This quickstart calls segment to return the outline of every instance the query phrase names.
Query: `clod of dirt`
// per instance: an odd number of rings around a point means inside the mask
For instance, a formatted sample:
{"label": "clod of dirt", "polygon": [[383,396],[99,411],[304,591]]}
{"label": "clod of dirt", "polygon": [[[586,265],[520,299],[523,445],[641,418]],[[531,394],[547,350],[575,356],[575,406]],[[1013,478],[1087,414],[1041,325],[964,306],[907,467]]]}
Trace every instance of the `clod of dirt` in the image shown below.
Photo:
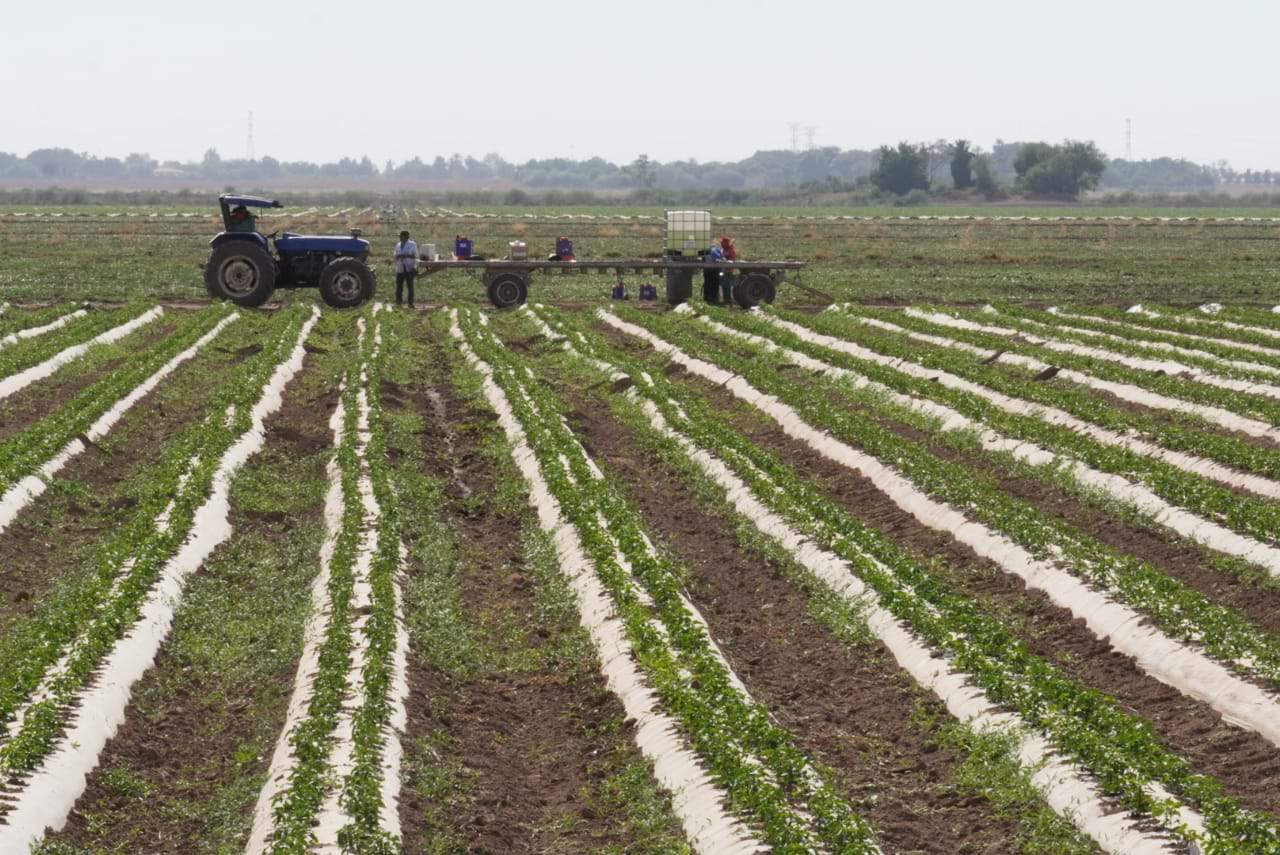
{"label": "clod of dirt", "polygon": [[630,377],[622,377],[614,381],[611,385],[612,392],[619,393],[631,388],[634,384]]}
{"label": "clod of dirt", "polygon": [[998,350],[990,356],[982,360],[981,359],[981,364],[991,364],[998,360],[1002,356],[1007,352],[1004,350]]}
{"label": "clod of dirt", "polygon": [[670,361],[662,369],[663,374],[667,376],[673,376],[682,373],[686,370],[683,365],[673,361]]}

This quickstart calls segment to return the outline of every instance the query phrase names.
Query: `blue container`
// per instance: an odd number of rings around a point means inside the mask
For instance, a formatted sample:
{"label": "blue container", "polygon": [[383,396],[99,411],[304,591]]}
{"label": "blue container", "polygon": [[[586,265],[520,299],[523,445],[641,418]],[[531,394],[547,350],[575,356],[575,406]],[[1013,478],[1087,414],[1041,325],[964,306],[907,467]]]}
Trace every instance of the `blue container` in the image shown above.
{"label": "blue container", "polygon": [[563,260],[569,260],[573,258],[573,241],[566,237],[558,237],[556,245],[556,255]]}
{"label": "blue container", "polygon": [[657,297],[656,285],[646,283],[641,285],[639,289],[639,299],[642,301],[656,301]]}
{"label": "blue container", "polygon": [[459,235],[455,239],[455,257],[460,260],[465,260],[470,259],[472,252],[472,241],[467,237]]}
{"label": "blue container", "polygon": [[617,300],[626,300],[624,284],[620,282],[613,286],[611,294],[612,299]]}

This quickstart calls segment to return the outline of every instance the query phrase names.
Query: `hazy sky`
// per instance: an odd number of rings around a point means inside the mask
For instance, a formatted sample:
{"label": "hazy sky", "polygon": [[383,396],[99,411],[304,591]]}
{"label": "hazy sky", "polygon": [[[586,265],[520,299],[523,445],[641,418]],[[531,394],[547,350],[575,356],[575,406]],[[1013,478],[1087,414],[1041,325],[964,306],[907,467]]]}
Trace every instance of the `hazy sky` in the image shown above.
{"label": "hazy sky", "polygon": [[1111,156],[1123,156],[1125,117],[1133,118],[1133,156],[1183,155],[1202,162],[1225,157],[1236,167],[1280,168],[1279,5],[1275,0],[1198,2],[1179,0],[990,0],[845,3],[691,0],[409,3],[386,0],[222,3],[76,0],[69,2],[5,4],[0,152],[59,145],[106,156],[144,151],[159,159],[197,160],[210,145],[227,158],[246,154],[246,113],[254,112],[256,152],[284,159],[326,160],[367,154],[376,161],[495,152],[510,160],[559,155],[629,161],[642,151],[654,158],[739,159],[759,149],[789,146],[788,121],[816,126],[816,144],[863,148],[900,140],[966,137],[986,147],[996,140],[1092,138]]}

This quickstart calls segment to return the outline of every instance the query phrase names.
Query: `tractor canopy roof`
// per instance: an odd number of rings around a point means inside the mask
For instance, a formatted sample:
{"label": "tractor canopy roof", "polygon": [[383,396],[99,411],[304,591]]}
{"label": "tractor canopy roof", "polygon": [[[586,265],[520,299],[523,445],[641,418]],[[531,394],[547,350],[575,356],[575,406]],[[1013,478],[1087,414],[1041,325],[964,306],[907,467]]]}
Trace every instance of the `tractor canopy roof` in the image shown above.
{"label": "tractor canopy roof", "polygon": [[230,195],[224,194],[219,197],[220,203],[226,206],[233,207],[242,205],[247,207],[270,208],[282,208],[283,206],[280,202],[251,196]]}

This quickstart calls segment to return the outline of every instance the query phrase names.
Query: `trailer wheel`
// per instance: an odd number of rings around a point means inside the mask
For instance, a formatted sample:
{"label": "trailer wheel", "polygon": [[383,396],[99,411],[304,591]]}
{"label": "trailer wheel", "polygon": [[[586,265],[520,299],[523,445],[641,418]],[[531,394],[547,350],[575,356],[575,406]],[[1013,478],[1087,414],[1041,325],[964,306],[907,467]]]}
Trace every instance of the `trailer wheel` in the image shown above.
{"label": "trailer wheel", "polygon": [[676,306],[688,301],[692,295],[692,270],[677,270],[667,269],[666,274],[666,298],[669,305]]}
{"label": "trailer wheel", "polygon": [[734,285],[733,298],[741,307],[749,309],[762,302],[770,304],[774,301],[776,291],[773,279],[766,274],[757,272],[747,274],[739,279]]}
{"label": "trailer wheel", "polygon": [[490,280],[487,288],[488,296],[492,304],[499,309],[504,309],[525,303],[527,299],[527,281],[520,275],[513,273],[500,273]]}
{"label": "trailer wheel", "polygon": [[211,252],[204,275],[207,292],[212,299],[230,301],[240,306],[255,307],[263,305],[270,297],[274,289],[276,276],[276,263],[266,250],[257,244],[246,240],[234,240],[220,245]]}
{"label": "trailer wheel", "polygon": [[359,305],[372,297],[376,281],[372,270],[358,259],[350,257],[339,257],[323,267],[319,280],[320,293],[326,304],[335,308],[351,308]]}

